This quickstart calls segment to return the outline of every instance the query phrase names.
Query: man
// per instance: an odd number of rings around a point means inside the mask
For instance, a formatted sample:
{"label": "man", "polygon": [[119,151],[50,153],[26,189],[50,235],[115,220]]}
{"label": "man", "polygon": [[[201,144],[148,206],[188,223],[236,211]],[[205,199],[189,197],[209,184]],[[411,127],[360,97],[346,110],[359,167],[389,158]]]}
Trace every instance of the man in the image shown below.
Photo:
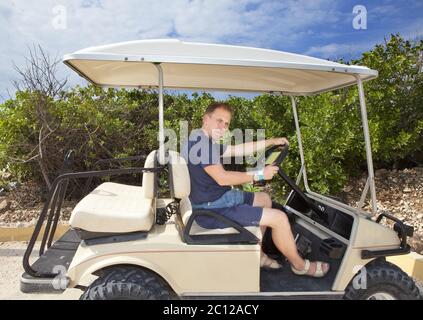
{"label": "man", "polygon": [[[242,144],[226,146],[218,143],[228,129],[232,115],[232,108],[226,103],[214,103],[207,108],[203,118],[202,128],[193,131],[182,151],[182,155],[187,162],[190,174],[191,186],[190,198],[193,209],[204,209],[213,210],[244,226],[259,226],[263,233],[266,227],[272,228],[272,239],[277,248],[282,252],[291,264],[292,271],[297,274],[318,277],[324,276],[329,271],[329,265],[320,261],[312,262],[303,259],[298,253],[296,245],[287,216],[284,212],[272,208],[272,201],[268,194],[261,192],[245,192],[231,188],[231,186],[262,180],[271,180],[278,171],[278,166],[269,165],[254,173],[246,172],[226,171],[222,164],[222,157],[228,157],[249,155],[273,145],[283,145],[288,144],[287,138],[274,138],[266,140],[265,143],[250,142]],[[261,252],[261,266],[272,269],[277,269],[281,267],[277,261]],[[209,218],[198,223],[204,227],[215,228],[224,227],[218,222],[212,223]]]}

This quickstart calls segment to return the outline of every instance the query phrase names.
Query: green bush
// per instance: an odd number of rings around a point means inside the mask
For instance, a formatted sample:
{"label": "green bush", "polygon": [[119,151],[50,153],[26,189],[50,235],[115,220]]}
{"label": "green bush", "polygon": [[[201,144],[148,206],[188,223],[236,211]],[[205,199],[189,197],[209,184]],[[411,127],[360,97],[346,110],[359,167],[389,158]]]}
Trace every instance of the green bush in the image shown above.
{"label": "green bush", "polygon": [[[33,158],[38,152],[39,133],[42,127],[45,138],[42,143],[43,159],[50,180],[59,174],[65,152],[74,148],[76,155],[74,170],[89,170],[97,159],[148,153],[157,148],[158,116],[158,100],[156,92],[140,90],[103,90],[90,85],[84,88],[76,87],[64,93],[59,99],[53,99],[34,93],[18,91],[16,97],[0,104],[0,168],[7,168],[18,180],[33,179],[43,184],[39,158]],[[398,166],[402,163],[414,165],[419,164],[423,143],[423,114],[422,41],[413,43],[404,40],[398,35],[393,35],[385,44],[377,46],[352,63],[364,65],[379,71],[379,78],[365,83],[369,123],[375,168]],[[309,182],[312,189],[324,193],[333,193],[340,190],[349,177],[362,173],[366,166],[365,150],[357,90],[352,87],[312,97],[300,97],[297,101]],[[290,98],[265,94],[252,99],[230,96],[227,101],[236,110],[230,128],[266,129],[266,137],[285,136],[290,140],[290,153],[284,163],[284,170],[295,179],[300,169],[300,160]],[[173,129],[179,134],[180,120],[187,120],[190,129],[200,127],[204,109],[215,99],[208,93],[194,93],[191,98],[185,94],[164,96],[165,114],[165,127]],[[273,182],[272,186],[278,198],[285,192],[284,186]],[[42,113],[35,106],[41,102],[43,106]]]}

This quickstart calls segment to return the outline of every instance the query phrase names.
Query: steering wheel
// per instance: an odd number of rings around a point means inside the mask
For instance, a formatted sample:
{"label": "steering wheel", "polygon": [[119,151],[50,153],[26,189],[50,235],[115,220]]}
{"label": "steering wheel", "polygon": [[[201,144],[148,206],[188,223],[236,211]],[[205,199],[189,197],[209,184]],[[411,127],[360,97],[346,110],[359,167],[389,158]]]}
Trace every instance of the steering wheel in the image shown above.
{"label": "steering wheel", "polygon": [[[288,154],[289,145],[275,145],[266,150],[264,154],[259,159],[256,164],[262,164],[263,162],[267,165],[274,165],[280,167],[280,166]],[[314,202],[309,199],[304,193],[286,173],[280,168],[278,174],[305,203],[307,203],[311,210],[321,219],[327,222],[327,217]],[[262,181],[257,184],[263,186],[267,181]],[[275,159],[271,158],[275,156]]]}
{"label": "steering wheel", "polygon": [[[256,161],[255,166],[257,167],[259,166],[274,165],[279,167],[288,154],[288,145],[276,145],[267,149],[261,157]],[[263,186],[269,181],[263,180],[262,181],[256,182],[254,183],[258,186]]]}
{"label": "steering wheel", "polygon": [[[260,165],[266,166],[267,165],[271,165],[280,166],[281,164],[288,154],[288,149],[289,149],[288,145],[276,145],[267,149],[264,154],[260,156],[260,158],[256,161],[255,166],[256,168]],[[275,157],[274,159],[270,160],[271,157]]]}
{"label": "steering wheel", "polygon": [[[265,162],[266,165],[271,164],[279,167],[284,160],[288,154],[289,147],[288,144],[284,144],[286,145],[277,145],[273,146],[266,150],[264,154]],[[275,159],[270,163],[269,164],[270,156],[271,158],[273,153],[278,153]]]}

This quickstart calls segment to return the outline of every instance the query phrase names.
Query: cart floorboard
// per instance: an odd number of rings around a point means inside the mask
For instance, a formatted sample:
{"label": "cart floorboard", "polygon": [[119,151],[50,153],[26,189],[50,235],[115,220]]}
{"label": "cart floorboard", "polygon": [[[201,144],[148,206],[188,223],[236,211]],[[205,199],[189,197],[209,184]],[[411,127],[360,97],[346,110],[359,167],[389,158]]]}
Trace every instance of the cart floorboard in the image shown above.
{"label": "cart floorboard", "polygon": [[[32,268],[36,271],[42,273],[52,273],[54,268],[58,266],[63,266],[67,271],[72,260],[81,241],[81,240],[75,230],[69,230],[48,249],[32,264]],[[60,293],[65,290],[55,289],[53,285],[54,278],[34,277],[25,272],[21,278],[21,291],[27,293]]]}

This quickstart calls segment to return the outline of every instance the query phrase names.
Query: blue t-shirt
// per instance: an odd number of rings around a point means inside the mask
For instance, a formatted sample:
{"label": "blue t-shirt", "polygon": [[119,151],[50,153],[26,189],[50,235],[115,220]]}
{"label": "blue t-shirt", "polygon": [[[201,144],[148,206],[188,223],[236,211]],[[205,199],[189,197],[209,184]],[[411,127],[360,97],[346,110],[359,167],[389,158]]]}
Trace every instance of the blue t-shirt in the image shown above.
{"label": "blue t-shirt", "polygon": [[223,162],[221,157],[225,151],[227,146],[223,144],[216,143],[204,133],[202,129],[197,129],[192,131],[187,142],[182,149],[181,155],[187,162],[190,175],[191,188],[190,199],[192,203],[197,204],[214,201],[221,197],[226,192],[232,188],[229,186],[221,186],[203,169],[209,165],[220,164]]}

